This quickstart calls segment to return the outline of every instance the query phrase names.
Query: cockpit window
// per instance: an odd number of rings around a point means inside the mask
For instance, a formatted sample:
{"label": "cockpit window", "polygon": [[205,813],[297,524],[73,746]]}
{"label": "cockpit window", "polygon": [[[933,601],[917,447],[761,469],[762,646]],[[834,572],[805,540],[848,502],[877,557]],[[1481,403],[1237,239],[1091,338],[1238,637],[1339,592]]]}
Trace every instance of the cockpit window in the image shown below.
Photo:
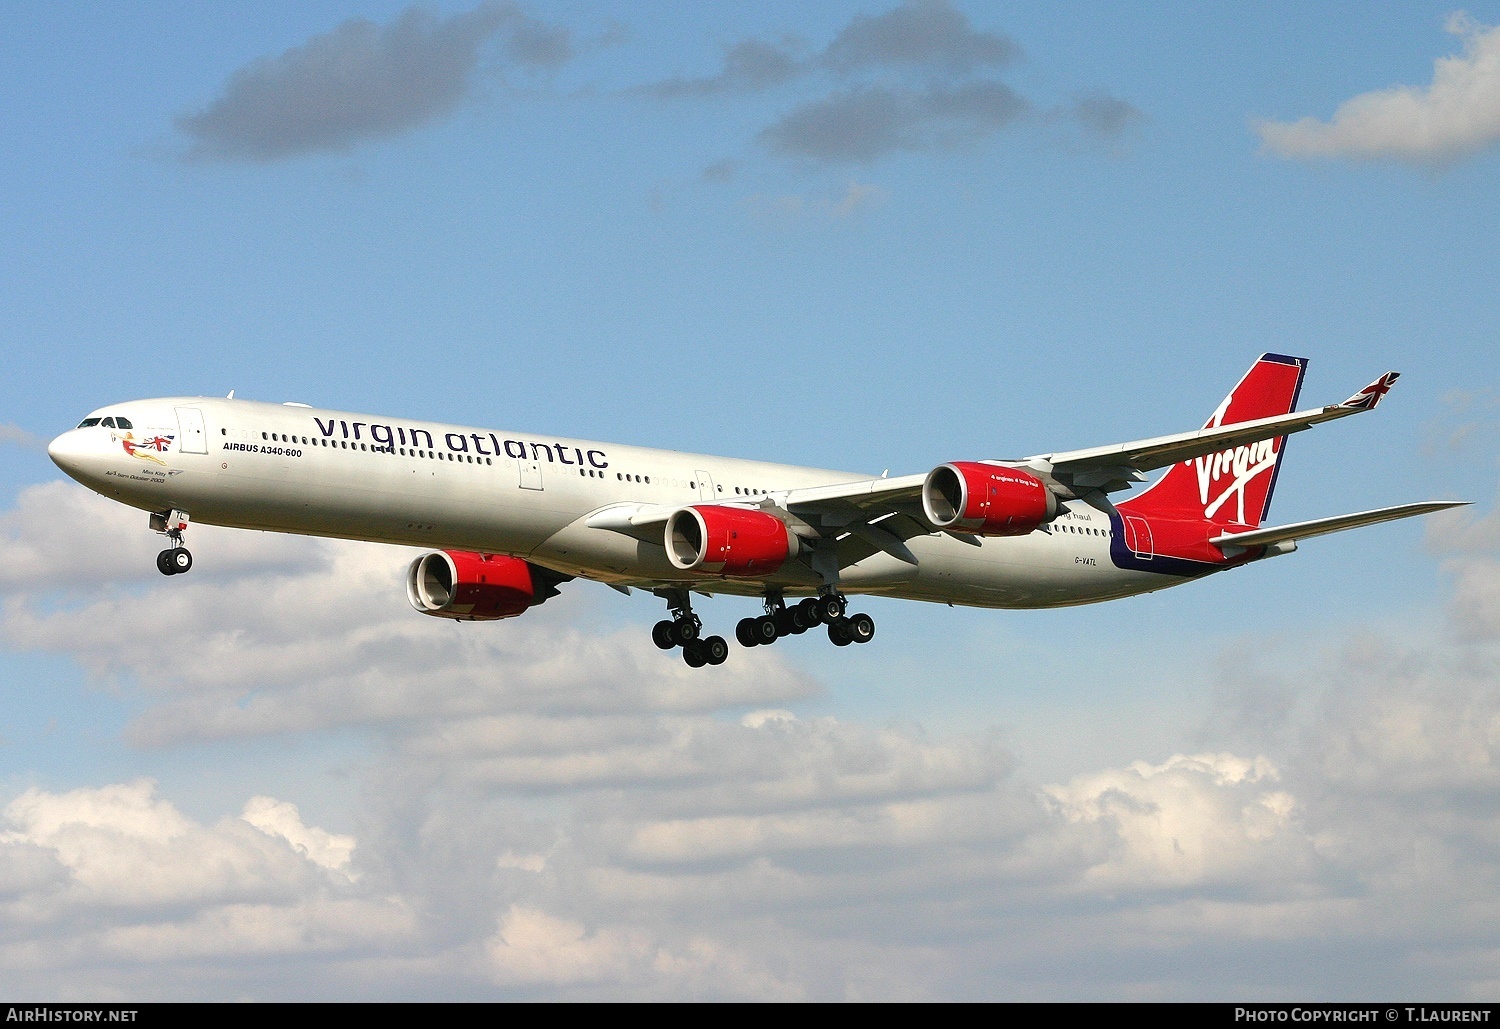
{"label": "cockpit window", "polygon": [[124,417],[116,417],[116,426],[121,429],[132,429],[133,425],[131,421]]}
{"label": "cockpit window", "polygon": [[101,419],[97,418],[86,418],[79,424],[78,428],[86,428],[95,426],[100,424]]}
{"label": "cockpit window", "polygon": [[117,427],[113,417],[105,417],[101,423],[103,427]]}

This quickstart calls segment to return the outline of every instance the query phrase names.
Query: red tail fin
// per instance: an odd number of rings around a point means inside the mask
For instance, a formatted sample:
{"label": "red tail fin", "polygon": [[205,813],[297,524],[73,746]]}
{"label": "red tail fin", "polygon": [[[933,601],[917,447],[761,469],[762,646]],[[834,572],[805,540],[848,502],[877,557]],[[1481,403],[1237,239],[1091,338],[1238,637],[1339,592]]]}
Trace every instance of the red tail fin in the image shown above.
{"label": "red tail fin", "polygon": [[[1258,526],[1267,515],[1284,448],[1285,436],[1233,448],[1171,466],[1162,478],[1137,496],[1118,505],[1123,514],[1185,520],[1205,520],[1224,525]],[[1264,353],[1209,418],[1205,428],[1238,423],[1287,413],[1295,409],[1308,359]]]}

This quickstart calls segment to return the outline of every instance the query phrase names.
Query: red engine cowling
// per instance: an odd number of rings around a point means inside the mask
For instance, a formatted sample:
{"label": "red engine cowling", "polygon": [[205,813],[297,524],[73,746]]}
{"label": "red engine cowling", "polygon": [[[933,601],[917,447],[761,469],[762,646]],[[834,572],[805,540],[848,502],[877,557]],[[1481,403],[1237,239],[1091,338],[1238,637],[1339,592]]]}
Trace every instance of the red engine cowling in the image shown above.
{"label": "red engine cowling", "polygon": [[1023,470],[974,462],[954,462],[940,466],[929,473],[923,485],[922,500],[925,514],[935,527],[985,536],[1015,536],[1028,534],[1057,514],[1057,498],[1040,479]]}
{"label": "red engine cowling", "polygon": [[544,581],[545,571],[517,558],[458,551],[442,551],[425,554],[413,561],[408,570],[407,581],[408,598],[413,608],[424,614],[460,620],[496,620],[517,616],[557,592],[552,583]]}
{"label": "red engine cowling", "polygon": [[681,570],[728,576],[756,576],[775,572],[799,552],[798,539],[781,520],[765,512],[715,505],[700,505],[683,508],[673,513],[666,524],[665,545],[673,566]]}

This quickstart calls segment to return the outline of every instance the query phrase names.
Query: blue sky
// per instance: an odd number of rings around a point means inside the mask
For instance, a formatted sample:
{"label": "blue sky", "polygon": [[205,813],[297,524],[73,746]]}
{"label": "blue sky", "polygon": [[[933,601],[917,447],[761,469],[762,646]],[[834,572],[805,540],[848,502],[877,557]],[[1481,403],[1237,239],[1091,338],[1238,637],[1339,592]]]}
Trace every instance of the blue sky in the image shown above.
{"label": "blue sky", "polygon": [[[1492,822],[1472,805],[1494,795],[1493,559],[1496,175],[1500,85],[1484,79],[1500,12],[1447,5],[947,5],[442,4],[346,3],[128,9],[50,4],[13,9],[1,46],[0,315],[11,342],[0,398],[6,573],[0,763],[12,836],[34,849],[7,880],[0,980],[65,997],[85,966],[101,987],[169,996],[334,996],[368,987],[369,925],[401,938],[382,988],[395,995],[863,996],[924,986],[891,968],[958,967],[924,987],[953,997],[1357,995],[1372,982],[1431,984],[1440,996],[1494,996],[1494,936],[1358,911],[1404,864],[1335,816],[1362,804],[1373,826],[1422,794],[1466,827],[1429,830],[1453,870],[1406,884],[1400,898],[1439,913],[1493,896]],[[1254,357],[1266,349],[1311,357],[1304,403],[1336,402],[1390,367],[1405,375],[1379,413],[1293,439],[1271,515],[1280,522],[1433,497],[1477,500],[1469,519],[1399,523],[1312,541],[1290,558],[1161,594],[1080,611],[998,613],[872,601],[879,639],[851,652],[802,641],[735,659],[701,701],[682,701],[678,673],[638,646],[658,604],[582,584],[524,620],[493,626],[430,626],[400,606],[401,551],[202,531],[192,594],[156,580],[145,521],[77,495],[36,445],[109,400],[178,394],[237,395],[892,474],[1160,434],[1198,426]],[[689,873],[647,846],[689,802],[673,769],[711,738],[725,754],[771,753],[755,733],[777,733],[772,764],[837,781],[856,752],[938,804],[926,824],[1007,824],[990,836],[841,836],[883,793],[764,801],[757,844]],[[124,831],[86,810],[129,810],[143,837],[184,818],[206,853],[229,849],[276,888],[254,900],[265,924],[321,925],[333,943],[307,951],[201,928],[246,898],[203,886],[119,910],[87,857],[64,860],[47,819]],[[1275,832],[1230,819],[1191,831],[1254,843],[1232,868],[1165,869],[1133,817],[1099,807],[1109,789],[1134,795],[1160,834],[1183,790],[1203,790],[1199,811],[1290,811]],[[1036,914],[1136,944],[1055,949],[1051,972],[981,943]],[[358,37],[407,56],[349,94],[295,76]],[[427,886],[459,851],[502,870],[478,885],[469,922]],[[964,877],[956,849],[998,868],[1071,846],[1054,883]],[[18,957],[48,903],[83,923],[70,956]],[[436,649],[425,677],[454,685],[436,697],[380,657],[380,633]],[[816,900],[834,915],[754,920],[727,900],[763,890]],[[903,879],[935,876],[986,913],[983,924],[936,912]],[[525,691],[549,683],[622,721],[581,728]],[[1126,931],[1231,898],[1244,920],[1190,920],[1148,945]],[[510,748],[523,708],[567,742],[549,760]],[[1289,954],[1234,977],[1273,909]],[[1167,953],[1222,957],[1221,971],[1189,981],[1165,973]],[[221,971],[252,952],[296,970],[284,980]],[[162,956],[127,976],[118,942],[150,936]],[[484,775],[433,739],[488,739]],[[922,923],[922,939],[892,941],[868,926],[890,916]],[[694,773],[754,793],[732,760]],[[775,952],[819,954],[816,976],[777,966]],[[1068,905],[1101,882],[1114,900],[1104,914]],[[297,648],[343,657],[299,678]],[[727,628],[746,605],[718,599],[702,613]],[[463,683],[520,685],[464,706]],[[240,812],[263,795],[301,811],[267,816]],[[592,654],[591,667],[556,671],[555,654]],[[374,902],[373,882],[401,900],[399,917]],[[587,777],[628,751],[633,772]],[[459,843],[437,837],[468,817],[478,826]],[[871,899],[873,867],[902,872]],[[600,818],[611,804],[639,813],[637,824]],[[684,900],[651,916],[651,889]],[[1371,931],[1390,944],[1376,955],[1354,945]],[[1346,740],[1339,767],[1314,741]]]}

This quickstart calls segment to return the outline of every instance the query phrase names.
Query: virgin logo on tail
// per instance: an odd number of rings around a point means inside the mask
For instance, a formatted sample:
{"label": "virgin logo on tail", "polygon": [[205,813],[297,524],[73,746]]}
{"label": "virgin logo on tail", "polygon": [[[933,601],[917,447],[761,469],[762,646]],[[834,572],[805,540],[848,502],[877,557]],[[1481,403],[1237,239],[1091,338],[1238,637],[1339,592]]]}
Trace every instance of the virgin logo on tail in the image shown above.
{"label": "virgin logo on tail", "polygon": [[[1244,445],[1186,462],[1195,467],[1199,488],[1199,498],[1204,507],[1204,516],[1212,519],[1232,496],[1238,501],[1236,522],[1246,524],[1245,498],[1246,490],[1256,477],[1275,468],[1278,455],[1275,438]],[[1229,474],[1233,477],[1211,501],[1210,494],[1214,484]]]}
{"label": "virgin logo on tail", "polygon": [[[1196,469],[1200,500],[1207,518],[1213,519],[1232,496],[1238,503],[1235,522],[1246,524],[1245,498],[1246,490],[1256,477],[1275,468],[1278,455],[1277,438],[1239,446],[1185,462]],[[1232,394],[1223,400],[1204,428],[1220,428],[1233,398]],[[1210,494],[1214,484],[1226,476],[1233,477],[1211,501]]]}

